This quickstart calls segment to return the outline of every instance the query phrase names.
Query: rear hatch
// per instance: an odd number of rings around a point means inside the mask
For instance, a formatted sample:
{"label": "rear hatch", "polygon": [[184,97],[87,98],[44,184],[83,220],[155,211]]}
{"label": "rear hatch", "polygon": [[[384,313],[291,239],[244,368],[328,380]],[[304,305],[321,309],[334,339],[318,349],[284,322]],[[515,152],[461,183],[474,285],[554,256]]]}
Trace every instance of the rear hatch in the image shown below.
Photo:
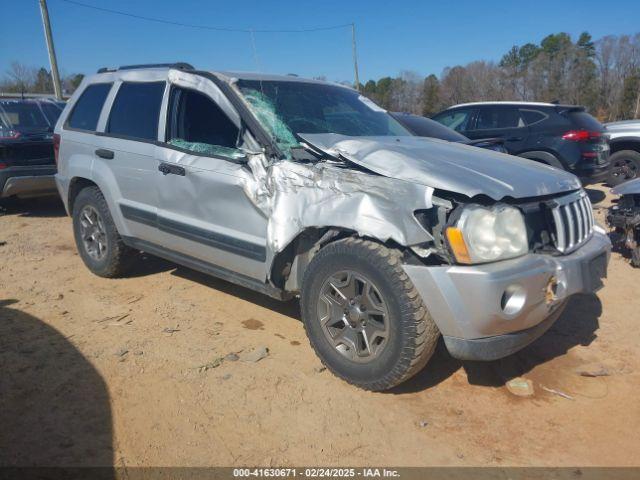
{"label": "rear hatch", "polygon": [[37,102],[25,100],[1,100],[0,105],[0,165],[4,168],[19,166],[54,165],[53,138],[53,125],[43,113]]}
{"label": "rear hatch", "polygon": [[582,156],[585,160],[599,165],[607,163],[609,156],[609,145],[604,126],[595,118],[585,111],[583,107],[572,107],[560,113],[568,119],[571,125],[571,130],[563,135],[564,140],[571,140],[575,141],[579,148]]}

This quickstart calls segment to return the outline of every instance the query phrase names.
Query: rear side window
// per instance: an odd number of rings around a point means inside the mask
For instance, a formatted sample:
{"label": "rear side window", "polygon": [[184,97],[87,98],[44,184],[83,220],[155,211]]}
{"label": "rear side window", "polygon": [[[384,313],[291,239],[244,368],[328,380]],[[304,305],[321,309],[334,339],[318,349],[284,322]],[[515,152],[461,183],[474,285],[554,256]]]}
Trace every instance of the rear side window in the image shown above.
{"label": "rear side window", "polygon": [[236,148],[240,131],[216,103],[209,97],[196,91],[180,88],[174,88],[171,93],[169,122],[167,130],[167,141],[170,145],[191,151],[198,154],[236,158],[243,157],[242,152]]}
{"label": "rear side window", "polygon": [[578,129],[582,129],[592,131],[602,131],[603,127],[601,123],[588,113],[584,111],[571,111],[566,114],[573,126]]}
{"label": "rear side window", "polygon": [[527,109],[520,109],[520,112],[524,120],[527,125],[532,125],[542,121],[549,117],[548,115],[542,112],[537,110]]}
{"label": "rear side window", "polygon": [[66,124],[72,128],[92,131],[96,130],[99,117],[106,98],[111,88],[112,83],[99,83],[88,86],[81,95],[74,107]]}
{"label": "rear side window", "polygon": [[433,119],[442,124],[450,128],[459,132],[464,131],[468,129],[469,123],[471,116],[471,110],[456,110],[454,111],[448,111],[438,115],[433,118]]}
{"label": "rear side window", "polygon": [[516,108],[492,107],[485,108],[481,108],[476,121],[476,130],[500,129],[524,127],[525,126],[524,122]]}
{"label": "rear side window", "polygon": [[165,82],[150,82],[148,83],[124,83],[120,86],[111,110],[106,130],[107,133],[144,140],[156,140],[161,104],[165,86]]}

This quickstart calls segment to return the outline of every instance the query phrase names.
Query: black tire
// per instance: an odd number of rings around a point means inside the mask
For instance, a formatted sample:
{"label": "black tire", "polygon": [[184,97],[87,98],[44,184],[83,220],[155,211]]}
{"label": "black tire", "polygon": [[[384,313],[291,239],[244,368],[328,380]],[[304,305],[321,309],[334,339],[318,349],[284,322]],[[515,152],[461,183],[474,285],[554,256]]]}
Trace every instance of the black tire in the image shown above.
{"label": "black tire", "polygon": [[[112,278],[123,276],[131,265],[135,257],[136,252],[124,244],[117,230],[105,199],[98,187],[87,187],[79,192],[73,204],[72,216],[75,242],[79,253],[82,259],[91,272],[101,277]],[[102,257],[98,259],[91,256],[82,238],[81,227],[81,214],[87,206],[92,207],[99,215],[103,225],[106,248]]]}
{"label": "black tire", "polygon": [[[364,389],[374,391],[387,390],[405,381],[420,371],[433,355],[440,333],[416,289],[401,266],[401,252],[371,241],[355,238],[347,238],[330,244],[322,249],[313,259],[304,274],[301,296],[301,306],[303,322],[312,347],[325,366],[336,375],[349,383]],[[319,320],[318,308],[322,287],[330,277],[346,269],[367,277],[376,287],[388,308],[389,330],[385,346],[381,353],[368,363],[357,363],[341,354],[327,337]]]}
{"label": "black tire", "polygon": [[610,156],[610,165],[607,183],[612,186],[616,186],[629,180],[636,178],[640,175],[640,152],[629,150],[622,150],[615,153]]}
{"label": "black tire", "polygon": [[640,268],[640,246],[634,248],[631,252],[631,265],[637,268]]}

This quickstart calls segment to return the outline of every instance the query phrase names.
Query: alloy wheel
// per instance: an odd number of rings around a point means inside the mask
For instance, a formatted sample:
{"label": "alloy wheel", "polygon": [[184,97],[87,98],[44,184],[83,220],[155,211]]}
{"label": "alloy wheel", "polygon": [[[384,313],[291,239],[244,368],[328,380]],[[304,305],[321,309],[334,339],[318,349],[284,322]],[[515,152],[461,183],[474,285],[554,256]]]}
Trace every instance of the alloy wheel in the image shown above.
{"label": "alloy wheel", "polygon": [[325,336],[337,351],[350,360],[359,363],[368,363],[379,357],[386,346],[389,333],[389,315],[387,305],[379,290],[370,279],[359,273],[349,270],[345,270],[336,273],[325,280],[320,291],[320,298],[317,309],[318,318]]}
{"label": "alloy wheel", "polygon": [[625,158],[621,158],[615,162],[612,166],[612,172],[613,176],[623,179],[623,181],[629,180],[638,177],[638,167],[634,161],[630,159]]}
{"label": "alloy wheel", "polygon": [[85,250],[88,255],[95,260],[100,261],[105,257],[107,250],[107,241],[106,230],[102,219],[98,211],[92,205],[87,205],[81,210],[79,219],[81,239]]}

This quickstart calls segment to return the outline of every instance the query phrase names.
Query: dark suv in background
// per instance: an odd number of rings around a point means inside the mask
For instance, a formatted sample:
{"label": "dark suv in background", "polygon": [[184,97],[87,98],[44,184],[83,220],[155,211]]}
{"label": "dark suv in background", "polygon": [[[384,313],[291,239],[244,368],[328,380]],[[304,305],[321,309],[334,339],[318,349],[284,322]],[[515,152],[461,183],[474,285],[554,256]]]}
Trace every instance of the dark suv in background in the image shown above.
{"label": "dark suv in background", "polygon": [[585,184],[603,181],[607,178],[609,165],[609,146],[603,125],[585,111],[584,107],[549,103],[525,102],[479,102],[453,106],[435,115],[433,119],[472,139],[495,137],[504,138],[504,146],[509,153],[550,165],[570,172],[581,178]]}
{"label": "dark suv in background", "polygon": [[56,171],[54,153],[53,128],[63,109],[66,104],[48,99],[0,99],[0,198],[37,196],[57,193],[54,177]]}
{"label": "dark suv in background", "polygon": [[472,140],[457,132],[431,119],[418,115],[402,112],[388,112],[392,116],[414,135],[422,137],[435,138],[451,142],[459,143],[500,152],[501,153],[508,153],[503,145],[504,141],[500,138],[485,138]]}

